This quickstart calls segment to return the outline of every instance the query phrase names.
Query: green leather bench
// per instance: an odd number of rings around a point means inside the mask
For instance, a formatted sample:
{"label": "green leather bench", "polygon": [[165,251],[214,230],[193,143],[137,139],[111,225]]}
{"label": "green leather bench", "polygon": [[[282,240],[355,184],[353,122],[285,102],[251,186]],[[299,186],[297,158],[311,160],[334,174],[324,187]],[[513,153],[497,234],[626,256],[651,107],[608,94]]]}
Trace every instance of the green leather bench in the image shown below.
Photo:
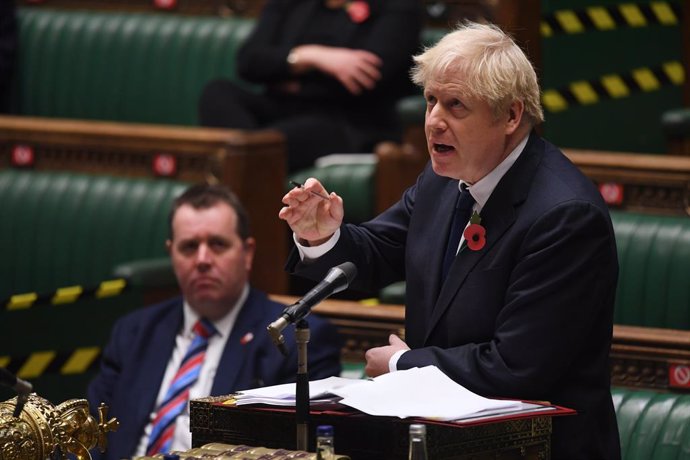
{"label": "green leather bench", "polygon": [[183,191],[184,183],[162,180],[139,179],[65,173],[51,173],[13,170],[0,170],[0,216],[3,223],[0,227],[0,252],[3,256],[0,272],[0,299],[12,294],[30,291],[44,292],[72,283],[90,285],[97,283],[112,275],[113,267],[126,261],[166,256],[164,243],[168,233],[168,211],[173,198]]}
{"label": "green leather bench", "polygon": [[[168,234],[168,211],[173,200],[188,184],[178,181],[115,177],[64,172],[42,172],[27,170],[4,169],[0,171],[0,270],[0,318],[0,336],[3,344],[0,348],[0,365],[33,382],[38,393],[56,403],[68,398],[81,397],[87,381],[93,374],[100,349],[105,343],[114,319],[147,303],[145,284],[153,281],[174,290],[175,285],[164,244]],[[24,293],[47,294],[50,300],[59,288],[82,286],[84,291],[77,300],[55,305],[38,300],[26,308],[8,308],[7,300]],[[129,276],[127,288],[117,295],[99,298],[88,289],[102,286],[101,282],[116,279],[124,274]],[[13,395],[0,392],[1,401]],[[125,265],[131,261],[139,261],[134,265]],[[16,307],[22,303],[11,303]]]}
{"label": "green leather bench", "polygon": [[[345,221],[351,223],[361,223],[371,218],[375,213],[374,205],[375,201],[374,197],[375,191],[374,185],[376,164],[374,159],[370,160],[365,160],[354,163],[334,163],[323,166],[317,166],[299,171],[291,175],[290,180],[303,184],[309,177],[317,177],[328,191],[335,191],[344,199],[345,213]],[[287,184],[286,191],[290,189],[293,185]]]}
{"label": "green leather bench", "polygon": [[[90,10],[62,10],[40,7],[20,6],[18,10],[20,37],[19,63],[15,107],[21,115],[187,125],[197,125],[197,102],[204,84],[210,80],[222,76],[246,85],[237,75],[234,60],[239,47],[254,26],[254,20],[250,18],[172,15],[159,13],[121,12]],[[421,94],[400,100],[398,110],[404,125],[419,125],[424,116],[424,102]],[[422,44],[434,44],[447,30],[438,28],[426,28],[422,35]]]}
{"label": "green leather bench", "polygon": [[239,82],[235,69],[235,56],[239,46],[249,33],[254,23],[252,19],[173,15],[158,13],[131,13],[89,10],[62,10],[23,6],[18,9],[20,36],[19,60],[14,105],[19,115],[183,125],[197,125],[197,102],[204,84],[211,79],[223,76]]}
{"label": "green leather bench", "polygon": [[[237,76],[234,61],[239,47],[254,26],[254,18],[173,15],[157,13],[56,9],[45,7],[19,6],[18,11],[20,38],[19,63],[15,104],[17,113],[23,115],[187,125],[197,125],[197,102],[204,84],[214,78],[225,77],[250,87]],[[421,94],[401,99],[397,109],[405,126],[419,126],[424,116],[424,102]],[[434,44],[447,30],[439,28],[426,28],[422,35],[422,44]]]}
{"label": "green leather bench", "polygon": [[612,216],[617,242],[620,270],[616,303],[614,314],[614,323],[621,324],[665,328],[690,329],[690,219],[686,216],[663,216],[628,212],[612,211]]}
{"label": "green leather bench", "polygon": [[623,460],[685,460],[690,459],[690,394],[668,393],[663,393],[641,390],[631,390],[620,388],[613,388],[612,393],[617,419]]}

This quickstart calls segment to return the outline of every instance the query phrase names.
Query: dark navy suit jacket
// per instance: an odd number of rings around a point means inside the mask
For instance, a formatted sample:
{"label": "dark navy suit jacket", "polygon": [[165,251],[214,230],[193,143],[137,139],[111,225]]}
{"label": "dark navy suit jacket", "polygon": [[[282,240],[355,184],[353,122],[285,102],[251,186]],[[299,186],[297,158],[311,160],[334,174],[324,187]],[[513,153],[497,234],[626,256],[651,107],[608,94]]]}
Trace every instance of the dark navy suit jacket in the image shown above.
{"label": "dark navy suit jacket", "polygon": [[[133,455],[154,406],[169,358],[173,350],[176,336],[183,324],[182,298],[177,298],[152,306],[143,308],[118,320],[114,326],[110,341],[104,351],[99,374],[87,388],[90,406],[94,411],[102,401],[110,407],[109,415],[121,421],[119,430],[108,435],[108,451],[99,458],[110,459],[128,458]],[[268,324],[279,317],[285,306],[270,300],[264,293],[252,289],[237,319],[223,352],[210,395],[225,395],[242,389],[291,382],[296,380],[297,356],[293,327],[283,330],[288,354],[285,358],[273,343],[266,330]],[[340,374],[341,343],[335,328],[322,318],[312,315],[307,318],[310,328],[310,341],[308,345],[308,364],[309,378],[313,380]],[[248,333],[253,333],[253,339],[247,342],[241,339]],[[98,458],[98,450],[94,449],[93,454]]]}
{"label": "dark navy suit jacket", "polygon": [[433,364],[468,389],[484,396],[544,400],[578,410],[578,415],[553,419],[552,454],[554,459],[584,458],[615,459],[621,457],[615,414],[610,395],[609,354],[618,263],[613,230],[608,211],[596,188],[558,149],[533,133],[520,157],[500,181],[481,212],[481,224],[486,228],[486,245],[476,252],[464,247],[452,265],[445,283],[441,283],[441,268],[459,181],[440,177],[428,166],[399,202],[373,220],[360,226],[344,225],[337,246],[314,264],[302,265],[293,251],[287,268],[318,280],[328,268],[348,259],[357,265],[360,288],[377,289],[399,279],[407,280],[405,340],[413,350],[404,353],[398,363],[399,370]]}

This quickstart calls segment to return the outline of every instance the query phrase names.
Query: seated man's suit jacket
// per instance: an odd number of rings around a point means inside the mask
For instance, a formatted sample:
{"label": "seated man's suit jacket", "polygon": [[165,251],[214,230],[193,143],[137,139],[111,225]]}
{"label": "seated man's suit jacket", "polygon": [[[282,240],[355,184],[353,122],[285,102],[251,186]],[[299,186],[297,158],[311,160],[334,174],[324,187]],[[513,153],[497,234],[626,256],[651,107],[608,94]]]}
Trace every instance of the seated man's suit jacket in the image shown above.
{"label": "seated man's suit jacket", "polygon": [[[108,450],[101,458],[114,459],[130,458],[134,452],[155,405],[161,382],[174,347],[176,336],[183,324],[182,297],[144,308],[125,316],[115,323],[110,341],[104,351],[99,375],[91,382],[88,391],[88,399],[93,412],[102,401],[110,407],[108,416],[116,417],[120,422],[119,430],[108,435]],[[239,390],[296,381],[297,351],[293,327],[284,329],[285,344],[288,350],[286,358],[280,353],[267,332],[267,326],[281,315],[285,306],[272,301],[262,292],[250,288],[249,295],[237,318],[222,355],[212,387],[211,395],[226,395]],[[310,326],[310,341],[308,345],[308,372],[311,380],[339,375],[341,342],[334,326],[312,314],[307,318]],[[246,340],[247,334],[253,334],[252,340]]]}
{"label": "seated man's suit jacket", "polygon": [[618,266],[614,234],[607,207],[593,184],[554,146],[532,133],[524,151],[498,184],[481,212],[481,224],[486,230],[486,245],[475,252],[464,246],[451,267],[445,282],[441,282],[441,269],[459,181],[437,176],[429,165],[396,205],[362,226],[343,225],[337,246],[315,262],[303,265],[293,250],[287,268],[310,278],[320,279],[328,268],[350,259],[358,268],[357,287],[374,290],[401,279],[407,280],[405,341],[412,348],[398,360],[398,370],[434,364],[461,385],[483,396],[543,400],[578,410],[578,415],[553,419],[552,453],[554,459],[584,458],[615,459],[620,457],[616,418],[610,395],[609,354]]}

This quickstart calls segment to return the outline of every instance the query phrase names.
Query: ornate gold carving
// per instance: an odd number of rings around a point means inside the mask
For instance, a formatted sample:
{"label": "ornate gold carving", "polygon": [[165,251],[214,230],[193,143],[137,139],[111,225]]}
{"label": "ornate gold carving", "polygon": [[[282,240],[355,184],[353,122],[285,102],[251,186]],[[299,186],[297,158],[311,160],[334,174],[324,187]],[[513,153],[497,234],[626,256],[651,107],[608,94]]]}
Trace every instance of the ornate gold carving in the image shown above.
{"label": "ornate gold carving", "polygon": [[650,209],[673,211],[685,210],[687,206],[688,196],[688,191],[684,184],[680,183],[675,185],[667,186],[654,184],[636,185],[626,184],[626,195],[625,200],[626,206],[630,208]]}
{"label": "ornate gold carving", "polygon": [[66,401],[56,407],[47,400],[35,394],[31,394],[18,418],[13,416],[17,398],[0,403],[0,460],[42,460],[48,458],[67,458],[67,454],[72,454],[79,460],[91,460],[89,449],[97,446],[104,452],[106,447],[106,433],[117,429],[119,422],[113,419],[107,421],[107,407],[103,405],[99,408],[99,422],[89,414],[88,402],[83,399],[74,399]]}
{"label": "ornate gold carving", "polygon": [[636,359],[613,356],[611,360],[611,385],[639,387],[644,388],[667,389],[669,384],[668,379],[668,365],[666,362],[643,359]]}
{"label": "ornate gold carving", "polygon": [[[242,445],[237,445],[218,443],[210,443],[199,447],[190,449],[186,451],[176,451],[172,453],[188,460],[215,459],[223,460],[230,459],[247,460],[265,458],[265,459],[284,460],[294,459],[317,460],[317,454],[304,451],[299,451]],[[163,459],[165,454],[157,454],[152,457],[147,456],[141,457],[136,457],[136,460],[144,460]],[[338,455],[336,453],[335,460],[349,460],[349,457]]]}

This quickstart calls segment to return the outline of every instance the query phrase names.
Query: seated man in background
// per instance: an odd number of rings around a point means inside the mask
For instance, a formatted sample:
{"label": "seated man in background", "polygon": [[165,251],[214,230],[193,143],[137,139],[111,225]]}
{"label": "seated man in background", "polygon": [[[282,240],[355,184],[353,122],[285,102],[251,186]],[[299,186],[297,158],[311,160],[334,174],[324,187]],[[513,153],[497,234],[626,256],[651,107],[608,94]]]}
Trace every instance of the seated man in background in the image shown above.
{"label": "seated man in background", "polygon": [[284,133],[287,139],[288,171],[294,171],[311,166],[317,157],[333,153],[372,152],[375,144],[384,140],[400,140],[401,130],[395,108],[396,101],[414,90],[408,77],[412,54],[418,50],[423,15],[420,0],[268,0],[255,28],[239,52],[237,66],[239,75],[247,81],[264,85],[265,91],[259,94],[247,91],[226,80],[213,81],[207,85],[200,100],[199,110],[200,122],[203,126],[245,129],[274,128]]}
{"label": "seated man in background", "polygon": [[[283,312],[285,306],[269,300],[265,294],[250,287],[248,282],[255,249],[255,240],[250,235],[248,217],[237,197],[223,186],[196,185],[191,187],[175,200],[170,216],[170,238],[166,243],[183,297],[138,310],[118,320],[103,354],[100,371],[88,388],[88,399],[94,411],[102,401],[111,408],[110,414],[120,420],[120,430],[109,434],[108,449],[103,458],[115,459],[191,448],[188,400],[211,395],[224,395],[239,390],[296,381],[297,351],[292,330],[286,330],[285,337],[289,355],[283,356],[271,340],[265,328]],[[309,371],[312,380],[340,374],[341,343],[333,326],[315,316],[310,316]]]}
{"label": "seated man in background", "polygon": [[620,459],[620,449],[616,419],[610,389],[609,357],[618,266],[614,233],[607,206],[595,186],[558,148],[540,137],[533,128],[543,120],[537,76],[527,57],[509,36],[495,26],[467,23],[415,58],[414,81],[423,86],[426,103],[425,133],[431,161],[401,200],[376,218],[359,226],[343,224],[343,199],[332,192],[326,200],[310,192],[327,193],[314,177],[285,195],[280,215],[293,229],[298,246],[287,263],[291,271],[319,280],[329,267],[351,260],[359,269],[354,283],[372,291],[399,280],[406,279],[405,341],[392,334],[388,345],[367,350],[365,372],[372,377],[394,371],[433,365],[467,389],[484,396],[547,401],[577,410],[577,415],[553,418],[552,459]]}

